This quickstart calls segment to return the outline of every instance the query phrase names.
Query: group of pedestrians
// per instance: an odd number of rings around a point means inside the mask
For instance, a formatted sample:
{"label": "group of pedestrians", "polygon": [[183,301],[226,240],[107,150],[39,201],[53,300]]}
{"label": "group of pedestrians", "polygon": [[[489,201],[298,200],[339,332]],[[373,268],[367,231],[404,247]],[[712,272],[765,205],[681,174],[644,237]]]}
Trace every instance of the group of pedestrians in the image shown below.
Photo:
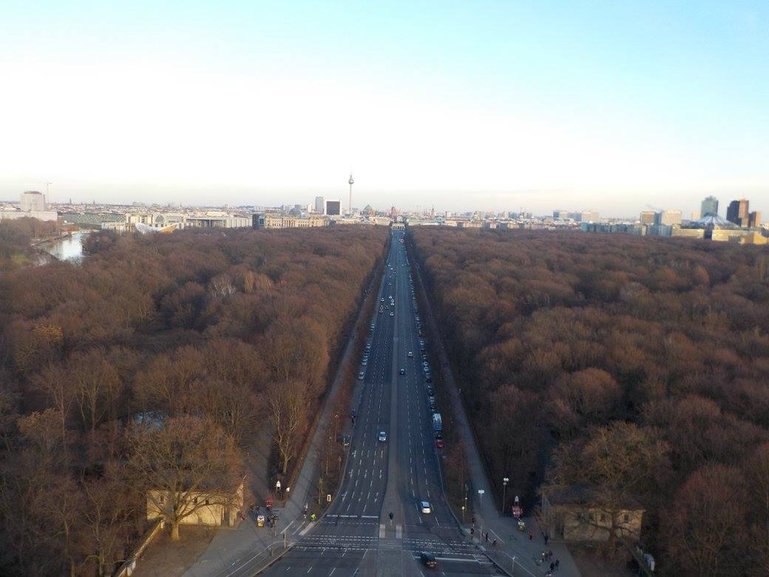
{"label": "group of pedestrians", "polygon": [[[549,563],[549,570],[546,574],[546,576],[551,576],[554,572],[558,570],[560,563],[557,558],[553,559],[553,555],[552,550],[542,551],[541,556],[540,563]],[[546,542],[547,544],[547,537]]]}

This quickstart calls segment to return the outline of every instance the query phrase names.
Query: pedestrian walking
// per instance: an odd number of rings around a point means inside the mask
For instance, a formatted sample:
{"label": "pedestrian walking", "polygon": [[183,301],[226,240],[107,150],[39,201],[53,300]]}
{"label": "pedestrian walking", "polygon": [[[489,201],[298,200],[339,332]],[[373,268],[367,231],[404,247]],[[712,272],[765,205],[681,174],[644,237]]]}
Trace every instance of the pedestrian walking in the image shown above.
{"label": "pedestrian walking", "polygon": [[530,541],[534,540],[533,539],[533,535],[530,531],[528,536]]}
{"label": "pedestrian walking", "polygon": [[549,539],[549,535],[546,533],[544,533],[544,543],[546,547],[548,544]]}
{"label": "pedestrian walking", "polygon": [[557,558],[554,563],[555,567],[555,569],[558,569],[559,565],[559,561]]}
{"label": "pedestrian walking", "polygon": [[550,570],[551,572],[554,571],[555,567],[555,565],[552,561],[550,564]]}
{"label": "pedestrian walking", "polygon": [[485,541],[487,542],[489,541],[488,532],[486,532],[485,535]]}

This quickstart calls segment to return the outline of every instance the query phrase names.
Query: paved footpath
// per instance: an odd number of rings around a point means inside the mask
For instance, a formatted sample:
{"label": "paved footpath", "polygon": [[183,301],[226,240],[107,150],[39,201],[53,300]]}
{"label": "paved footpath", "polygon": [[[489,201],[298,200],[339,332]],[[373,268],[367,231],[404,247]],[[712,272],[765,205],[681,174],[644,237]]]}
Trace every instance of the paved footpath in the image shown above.
{"label": "paved footpath", "polygon": [[[526,530],[523,534],[517,529],[517,520],[511,517],[501,516],[497,508],[475,439],[462,404],[458,388],[451,372],[449,361],[441,340],[439,331],[429,305],[424,312],[430,327],[429,333],[433,339],[442,373],[462,441],[465,447],[473,489],[471,510],[475,511],[475,527],[471,524],[464,527],[466,534],[508,574],[540,577],[549,570],[550,564],[558,560],[558,568],[554,574],[560,577],[582,577],[580,572],[564,544],[550,541],[545,545],[543,535],[534,518],[525,518]],[[421,271],[414,260],[412,268],[419,280],[419,286],[421,291]],[[542,560],[542,552],[552,551],[552,556],[546,561]],[[494,539],[498,540],[496,546],[492,545]],[[488,531],[488,543],[484,537]],[[479,495],[479,489],[485,492]],[[475,532],[470,535],[471,528]]]}

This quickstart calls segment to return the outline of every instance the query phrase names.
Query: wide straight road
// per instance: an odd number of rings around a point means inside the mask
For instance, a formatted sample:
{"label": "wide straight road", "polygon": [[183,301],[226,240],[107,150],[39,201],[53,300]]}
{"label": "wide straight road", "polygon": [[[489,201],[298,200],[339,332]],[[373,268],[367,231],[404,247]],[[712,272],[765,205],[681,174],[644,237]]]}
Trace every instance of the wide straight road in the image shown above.
{"label": "wide straight road", "polygon": [[[432,385],[429,360],[423,353],[424,346],[420,332],[420,323],[401,231],[394,231],[374,319],[359,370],[363,381],[362,392],[354,407],[356,418],[341,489],[324,517],[301,537],[298,543],[267,574],[335,577],[423,575],[435,572],[444,575],[494,575],[496,569],[462,534],[443,497],[440,472],[440,450],[436,446],[430,395]],[[421,563],[422,552],[433,554],[438,565],[432,570]],[[429,511],[419,504],[423,501],[429,502]]]}

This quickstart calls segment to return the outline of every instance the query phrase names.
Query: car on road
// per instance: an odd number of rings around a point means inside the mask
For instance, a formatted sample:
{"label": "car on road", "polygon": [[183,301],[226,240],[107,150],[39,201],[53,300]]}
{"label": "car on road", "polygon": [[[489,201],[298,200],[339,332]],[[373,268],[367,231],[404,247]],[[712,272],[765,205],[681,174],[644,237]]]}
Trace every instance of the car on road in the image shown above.
{"label": "car on road", "polygon": [[420,511],[423,514],[430,514],[432,513],[432,509],[430,503],[427,501],[420,501],[419,505]]}
{"label": "car on road", "polygon": [[420,552],[420,560],[423,565],[428,568],[433,568],[437,567],[437,561],[435,557],[432,553],[428,552]]}
{"label": "car on road", "polygon": [[399,372],[401,376],[406,374],[406,372],[404,368],[401,368]]}
{"label": "car on road", "polygon": [[435,443],[436,448],[441,449],[443,449],[445,445],[444,440],[441,438],[436,438]]}
{"label": "car on road", "polygon": [[381,442],[386,442],[387,440],[387,433],[384,431],[380,431],[378,437],[378,441]]}
{"label": "car on road", "polygon": [[358,380],[363,380],[364,378],[364,371],[360,371],[358,374]]}
{"label": "car on road", "polygon": [[390,313],[390,317],[394,317],[394,312],[391,311]]}
{"label": "car on road", "polygon": [[407,356],[410,358],[414,358],[412,357],[414,356],[412,351],[409,351]]}

